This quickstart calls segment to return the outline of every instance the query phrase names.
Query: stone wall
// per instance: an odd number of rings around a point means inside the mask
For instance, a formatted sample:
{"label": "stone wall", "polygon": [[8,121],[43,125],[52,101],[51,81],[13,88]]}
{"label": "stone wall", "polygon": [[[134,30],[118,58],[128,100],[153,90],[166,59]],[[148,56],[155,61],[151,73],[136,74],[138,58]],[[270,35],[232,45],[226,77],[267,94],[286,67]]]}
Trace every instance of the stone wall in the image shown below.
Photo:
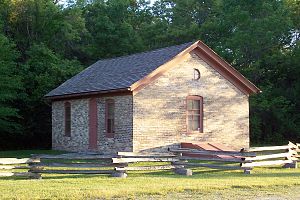
{"label": "stone wall", "polygon": [[80,151],[86,151],[88,148],[88,99],[82,99],[80,100],[72,100],[68,101],[71,105],[71,137],[65,136],[64,111],[64,105],[65,101],[54,101],[52,104],[52,148],[56,150],[75,151],[75,152]]}
{"label": "stone wall", "polygon": [[[98,147],[95,151],[103,153],[114,153],[118,151],[132,151],[132,95],[123,95],[125,96],[102,97],[97,99],[98,116],[97,145]],[[89,99],[83,99],[79,100],[68,100],[71,104],[71,137],[66,137],[64,134],[64,105],[65,101],[54,101],[52,104],[52,148],[57,150],[76,151],[74,152],[83,151],[89,151],[89,131]],[[112,139],[105,136],[105,99],[114,99],[115,103],[115,135]]]}
{"label": "stone wall", "polygon": [[[174,67],[157,79],[138,92],[133,97],[133,129],[134,151],[151,151],[159,150],[163,147],[178,145],[181,142],[188,142],[197,143],[205,142],[220,143],[235,149],[249,146],[249,110],[248,97],[193,53],[188,59]],[[186,133],[186,108],[185,103],[187,95],[198,95],[203,97],[204,105],[204,122],[203,120],[204,133],[196,132],[189,134]],[[197,81],[193,80],[194,72],[194,68],[199,69],[202,77]]]}
{"label": "stone wall", "polygon": [[[119,151],[133,151],[132,132],[132,95],[127,95],[125,96],[104,97],[98,99],[98,143],[99,151],[105,153],[115,153]],[[106,99],[113,99],[115,103],[115,133],[113,138],[109,138],[105,136],[106,132],[105,127],[105,103]]]}

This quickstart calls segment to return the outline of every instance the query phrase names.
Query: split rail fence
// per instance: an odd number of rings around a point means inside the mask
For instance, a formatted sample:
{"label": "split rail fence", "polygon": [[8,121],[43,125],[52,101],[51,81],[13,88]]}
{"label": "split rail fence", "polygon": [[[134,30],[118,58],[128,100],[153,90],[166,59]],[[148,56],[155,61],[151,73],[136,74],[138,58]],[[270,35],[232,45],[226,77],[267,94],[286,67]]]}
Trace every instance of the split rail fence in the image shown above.
{"label": "split rail fence", "polygon": [[[19,158],[21,159],[15,158],[0,158],[0,170],[3,172],[0,172],[0,177],[6,176],[4,177],[10,176],[23,177],[27,177],[35,179],[37,179],[41,177],[40,174],[38,174],[30,172],[30,171],[33,167],[29,165],[40,162],[40,160],[39,159],[27,158]],[[25,170],[23,169],[28,169],[28,172],[18,172],[21,170]]]}
{"label": "split rail fence", "polygon": [[[255,167],[279,165],[283,165],[283,167],[296,168],[299,160],[299,155],[298,155],[300,144],[294,144],[289,141],[289,144],[281,146],[255,147],[248,149],[242,149],[239,151],[219,151],[185,148],[177,148],[169,149],[169,153],[146,153],[120,152],[116,155],[84,154],[78,153],[72,153],[57,155],[34,155],[30,158],[24,158],[20,159],[14,158],[0,158],[0,170],[6,170],[6,172],[0,172],[0,176],[25,176],[38,179],[41,178],[41,174],[109,174],[113,177],[126,177],[128,171],[142,171],[173,170],[176,174],[187,175],[192,175],[192,170],[199,168],[208,168],[222,170],[240,170],[249,175],[251,170]],[[25,172],[17,172],[24,169],[29,170]],[[132,163],[140,163],[137,165],[132,165]],[[155,166],[153,162],[157,163]]]}
{"label": "split rail fence", "polygon": [[297,161],[299,161],[298,157],[299,147],[295,144],[294,144],[290,142],[288,143],[290,144],[281,146],[259,147],[254,147],[247,150],[245,151],[250,152],[255,152],[257,156],[253,157],[245,157],[246,162],[247,161],[251,161],[248,163],[243,163],[242,166],[245,167],[253,167],[266,166],[283,165],[283,167],[288,168],[297,168]]}

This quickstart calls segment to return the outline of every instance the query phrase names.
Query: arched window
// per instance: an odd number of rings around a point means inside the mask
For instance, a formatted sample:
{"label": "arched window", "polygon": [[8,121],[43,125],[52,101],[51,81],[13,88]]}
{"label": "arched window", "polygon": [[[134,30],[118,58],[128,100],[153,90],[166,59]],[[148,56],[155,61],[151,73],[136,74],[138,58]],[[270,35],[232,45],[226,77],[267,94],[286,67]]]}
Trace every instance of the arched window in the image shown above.
{"label": "arched window", "polygon": [[107,99],[106,102],[105,112],[106,124],[106,133],[107,137],[113,137],[115,132],[115,119],[114,121],[115,115],[115,103],[113,99]]}
{"label": "arched window", "polygon": [[199,69],[194,68],[194,80],[199,80],[201,78],[201,74],[199,70]]}
{"label": "arched window", "polygon": [[65,116],[65,136],[70,137],[71,135],[71,106],[70,102],[65,102],[64,106],[65,114],[64,112]]}
{"label": "arched window", "polygon": [[203,97],[199,96],[188,96],[186,99],[186,109],[187,117],[186,115],[187,128],[187,133],[195,131],[203,132]]}

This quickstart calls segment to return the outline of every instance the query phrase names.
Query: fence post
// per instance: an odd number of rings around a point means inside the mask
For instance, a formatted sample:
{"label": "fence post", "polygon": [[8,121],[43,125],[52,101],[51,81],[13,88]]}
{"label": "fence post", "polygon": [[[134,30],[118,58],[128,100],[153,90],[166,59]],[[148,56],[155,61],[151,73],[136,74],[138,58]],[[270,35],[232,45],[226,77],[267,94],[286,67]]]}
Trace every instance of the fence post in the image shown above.
{"label": "fence post", "polygon": [[[244,174],[251,174],[251,169],[250,168],[246,168],[244,170]],[[249,159],[249,157],[244,156],[246,157],[242,158],[242,160],[249,160],[249,162],[253,162]],[[240,153],[242,153],[246,152],[244,148],[243,147],[240,151]],[[245,168],[243,166],[245,164],[241,163],[240,164],[241,168]]]}
{"label": "fence post", "polygon": [[125,170],[123,171],[119,170],[114,172],[111,174],[111,177],[120,178],[126,178],[127,176],[127,174]]}
{"label": "fence post", "polygon": [[289,154],[289,155],[286,159],[291,161],[291,163],[288,163],[283,166],[283,168],[297,168],[297,159],[295,155],[297,155],[297,149],[298,149],[297,145],[296,145],[289,141],[288,145],[289,147],[287,151]]}
{"label": "fence post", "polygon": [[[115,167],[115,172],[111,173],[111,177],[118,178],[126,178],[128,176],[125,169],[123,170],[116,170],[116,169]],[[120,158],[124,157],[121,155],[116,156],[119,158]],[[128,166],[128,163],[125,164]],[[112,161],[113,163],[113,158]]]}
{"label": "fence post", "polygon": [[42,170],[44,168],[42,167],[36,166],[35,167],[36,163],[40,163],[41,161],[41,159],[40,158],[36,156],[33,156],[32,155],[31,160],[35,162],[29,162],[28,164],[29,168],[28,173],[29,173],[33,174],[29,176],[29,178],[34,179],[42,179],[41,173],[37,173],[34,171],[38,170]]}
{"label": "fence post", "polygon": [[[188,176],[192,176],[193,173],[191,169],[184,168],[186,167],[183,165],[177,166],[179,165],[174,165],[175,169],[174,167],[174,173],[180,175]],[[177,153],[178,160],[181,160],[178,158],[182,157],[182,153]]]}

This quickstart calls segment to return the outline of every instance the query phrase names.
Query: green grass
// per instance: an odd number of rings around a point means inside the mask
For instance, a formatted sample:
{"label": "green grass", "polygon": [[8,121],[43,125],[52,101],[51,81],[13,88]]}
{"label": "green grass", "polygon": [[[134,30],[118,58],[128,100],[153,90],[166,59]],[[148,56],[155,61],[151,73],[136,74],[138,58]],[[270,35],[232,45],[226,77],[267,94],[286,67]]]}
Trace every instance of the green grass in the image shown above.
{"label": "green grass", "polygon": [[[194,175],[190,177],[179,176],[170,171],[134,172],[130,172],[126,179],[111,178],[106,175],[43,175],[43,180],[28,180],[24,178],[0,177],[0,199],[106,199],[110,198],[123,199],[227,199],[276,199],[280,198],[285,199],[300,199],[300,169],[283,169],[279,167],[274,167],[270,168],[255,168],[250,175],[246,175],[239,171],[216,171],[205,168],[194,170]],[[52,153],[56,154],[61,152],[47,151],[8,151],[6,152],[0,152],[0,157],[26,157],[33,153]]]}

